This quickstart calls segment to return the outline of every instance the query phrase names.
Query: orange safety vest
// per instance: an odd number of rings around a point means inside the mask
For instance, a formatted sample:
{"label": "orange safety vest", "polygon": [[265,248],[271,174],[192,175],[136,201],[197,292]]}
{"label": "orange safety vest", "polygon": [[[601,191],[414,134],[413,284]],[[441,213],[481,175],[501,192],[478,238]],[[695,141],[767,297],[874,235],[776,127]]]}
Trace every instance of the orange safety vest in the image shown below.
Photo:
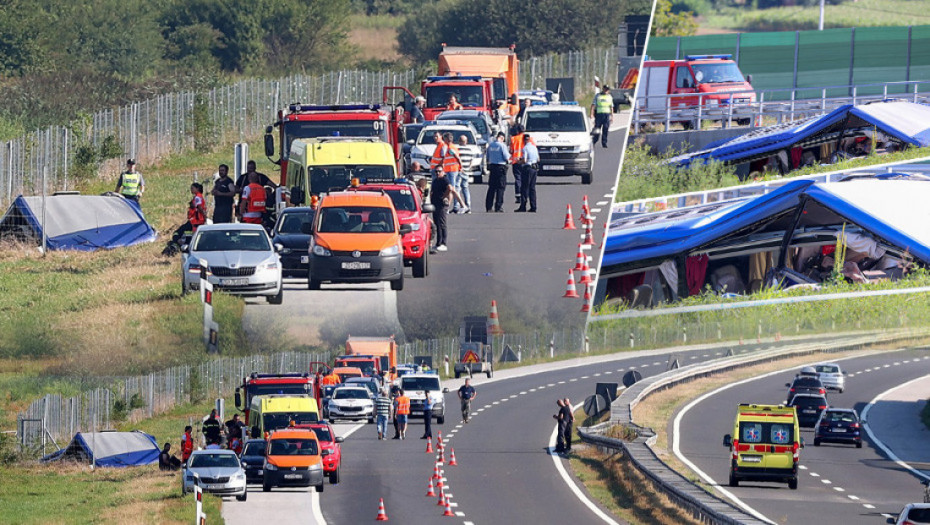
{"label": "orange safety vest", "polygon": [[410,415],[410,399],[405,395],[396,398],[397,404],[397,415]]}
{"label": "orange safety vest", "polygon": [[206,217],[204,207],[203,194],[197,193],[191,202],[192,206],[188,210],[188,219],[190,223],[194,228],[195,232],[197,226],[202,225],[206,223]]}
{"label": "orange safety vest", "polygon": [[[462,167],[460,160],[458,148],[454,145],[447,145],[445,143],[438,145],[430,162],[431,168],[436,168],[441,165],[444,172],[448,173],[461,171]],[[446,146],[457,154],[456,155],[444,154],[444,147]]]}
{"label": "orange safety vest", "polygon": [[460,103],[456,102],[457,103],[451,103],[446,106],[446,110],[461,110],[464,108],[463,107]]}
{"label": "orange safety vest", "polygon": [[516,163],[523,157],[524,140],[528,139],[530,143],[535,144],[532,138],[522,133],[515,136],[510,139],[510,145],[511,163]]}
{"label": "orange safety vest", "polygon": [[266,210],[266,200],[264,187],[259,184],[256,183],[248,185],[250,191],[247,203],[247,212],[255,212],[264,213]]}
{"label": "orange safety vest", "polygon": [[181,445],[182,451],[182,457],[183,461],[187,461],[191,455],[193,451],[193,441],[192,437],[189,433],[185,433],[182,437],[182,441]]}
{"label": "orange safety vest", "polygon": [[334,374],[331,374],[324,377],[321,381],[321,385],[335,385],[341,382],[338,375]]}

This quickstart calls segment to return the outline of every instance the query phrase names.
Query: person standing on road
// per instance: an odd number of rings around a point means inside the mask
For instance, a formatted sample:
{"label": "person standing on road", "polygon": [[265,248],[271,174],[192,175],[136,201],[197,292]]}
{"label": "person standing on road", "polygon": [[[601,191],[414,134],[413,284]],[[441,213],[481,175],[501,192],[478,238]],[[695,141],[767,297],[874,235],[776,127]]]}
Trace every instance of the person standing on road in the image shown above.
{"label": "person standing on road", "polygon": [[566,422],[564,410],[564,402],[561,398],[557,400],[558,412],[553,417],[557,422],[557,443],[554,452],[560,454],[565,452],[565,432]]}
{"label": "person standing on road", "polygon": [[194,449],[194,446],[192,434],[192,426],[189,425],[185,427],[181,440],[182,461],[186,464]]}
{"label": "person standing on road", "polygon": [[410,413],[410,398],[405,393],[402,388],[394,402],[395,406],[395,419],[397,420],[399,432],[399,439],[405,439],[408,420]]}
{"label": "person standing on road", "polygon": [[430,397],[430,390],[425,390],[425,397],[423,406],[424,428],[424,433],[421,439],[432,439],[433,435],[432,436],[431,425],[433,404]]}
{"label": "person standing on road", "polygon": [[[522,152],[521,164],[522,166],[521,173],[522,179],[521,186],[520,205],[515,212],[537,212],[536,182],[539,165],[539,154],[536,146],[531,140],[525,140]],[[526,208],[528,202],[530,207]]]}
{"label": "person standing on road", "polygon": [[486,212],[503,212],[503,201],[506,187],[507,169],[511,156],[504,144],[505,134],[499,131],[494,141],[492,141],[487,150],[487,160],[490,174],[488,182],[488,188],[486,196]]}
{"label": "person standing on road", "polygon": [[[468,173],[463,170],[462,160],[460,156],[459,159],[460,167],[457,179],[457,184],[456,188],[465,203],[465,208],[460,213],[471,214],[471,203],[469,186],[470,182]],[[457,147],[468,146],[468,138],[464,135],[459,136],[459,143]]]}
{"label": "person standing on road", "polygon": [[234,181],[228,175],[229,167],[225,164],[220,164],[218,168],[219,177],[214,183],[211,193],[214,198],[214,207],[213,224],[230,223],[233,221],[233,216],[234,198],[237,193]]}
{"label": "person standing on road", "polygon": [[386,439],[387,426],[387,422],[390,416],[391,408],[391,401],[385,389],[380,390],[375,402],[376,421],[377,427],[378,439],[382,440]]}
{"label": "person standing on road", "polygon": [[390,388],[390,397],[392,401],[391,408],[393,415],[393,426],[395,431],[394,435],[392,439],[400,439],[400,427],[396,412],[396,402],[394,402],[401,392],[400,386],[396,384],[392,384]]}
{"label": "person standing on road", "polygon": [[564,398],[562,409],[564,415],[563,417],[565,426],[563,435],[564,435],[565,452],[571,452],[572,444],[573,423],[575,418],[573,412],[571,402],[569,398]]}
{"label": "person standing on road", "polygon": [[524,143],[532,140],[529,136],[525,135],[522,124],[515,124],[511,129],[510,149],[511,163],[513,166],[513,170],[515,193],[515,202],[519,205],[521,201],[522,185],[522,174],[523,166],[522,159],[523,155]]}
{"label": "person standing on road", "polygon": [[136,170],[136,161],[133,159],[127,159],[127,170],[121,173],[116,186],[115,192],[120,194],[127,199],[133,201],[137,204],[140,204],[140,198],[144,191],[145,187],[144,180],[141,173]]}
{"label": "person standing on road", "polygon": [[459,388],[458,393],[461,402],[462,420],[463,423],[468,423],[470,419],[470,406],[472,401],[476,398],[477,394],[476,390],[470,383],[470,379],[466,378],[464,384]]}
{"label": "person standing on road", "polygon": [[259,183],[260,179],[259,174],[252,170],[248,175],[249,179],[249,183],[246,187],[242,189],[242,195],[240,199],[240,214],[244,223],[257,224],[262,224],[264,214],[266,210],[266,198],[264,186]]}
{"label": "person standing on road", "polygon": [[219,444],[221,440],[220,422],[217,418],[217,413],[216,409],[212,409],[210,415],[203,421],[202,432],[206,441],[207,445],[214,444]]}
{"label": "person standing on road", "polygon": [[436,227],[436,250],[443,252],[447,250],[447,237],[448,233],[447,222],[448,207],[452,204],[453,200],[461,202],[461,198],[452,185],[445,172],[440,171],[432,185],[430,191],[430,202],[434,205],[433,217],[433,221]]}
{"label": "person standing on road", "polygon": [[595,130],[600,130],[601,143],[603,148],[607,148],[608,133],[611,121],[613,106],[613,98],[610,92],[609,86],[605,84],[602,89],[601,93],[596,95],[591,107],[591,117],[595,119]]}

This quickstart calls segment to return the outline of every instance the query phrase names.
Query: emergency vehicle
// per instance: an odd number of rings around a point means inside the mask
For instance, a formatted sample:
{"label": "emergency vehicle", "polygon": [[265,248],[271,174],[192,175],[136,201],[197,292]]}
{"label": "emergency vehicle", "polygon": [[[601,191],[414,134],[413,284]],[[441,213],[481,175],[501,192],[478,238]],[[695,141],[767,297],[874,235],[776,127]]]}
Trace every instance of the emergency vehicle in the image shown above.
{"label": "emergency vehicle", "polygon": [[267,395],[312,395],[315,399],[319,397],[318,387],[314,377],[307,373],[271,374],[252,373],[250,376],[243,378],[242,383],[235,391],[235,407],[244,413],[244,422],[248,427],[250,424],[250,409],[253,397]]}
{"label": "emergency vehicle", "polygon": [[313,423],[321,420],[318,405],[315,399],[309,395],[274,395],[253,396],[250,407],[251,420],[250,425],[250,434],[252,438],[266,437],[275,430],[286,428],[293,423],[298,424]]}
{"label": "emergency vehicle", "polygon": [[731,450],[729,486],[736,487],[741,480],[786,482],[791,490],[798,489],[798,470],[800,450],[804,445],[795,408],[782,405],[739,404],[733,432],[724,436],[723,444]]}
{"label": "emergency vehicle", "polygon": [[377,138],[354,138],[329,137],[309,139],[295,139],[291,145],[286,175],[290,189],[290,204],[295,205],[312,205],[315,200],[332,191],[342,191],[352,185],[353,179],[373,183],[383,182],[388,183],[395,181],[397,177],[397,170],[391,146]]}

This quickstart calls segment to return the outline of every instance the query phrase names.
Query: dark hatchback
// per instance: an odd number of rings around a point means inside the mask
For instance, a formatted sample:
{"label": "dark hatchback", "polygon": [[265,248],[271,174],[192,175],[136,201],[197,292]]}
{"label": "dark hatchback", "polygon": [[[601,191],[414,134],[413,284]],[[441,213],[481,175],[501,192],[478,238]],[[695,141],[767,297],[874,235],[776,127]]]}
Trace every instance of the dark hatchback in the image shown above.
{"label": "dark hatchback", "polygon": [[811,428],[815,426],[822,412],[829,407],[828,403],[824,395],[807,394],[795,394],[789,405],[796,408],[799,426]]}
{"label": "dark hatchback", "polygon": [[858,449],[862,447],[861,428],[859,417],[855,410],[851,409],[830,408],[823,411],[815,428],[814,445],[819,447],[822,442],[847,443],[854,443]]}
{"label": "dark hatchback", "polygon": [[826,395],[826,389],[822,382],[817,377],[801,376],[797,376],[792,383],[788,383],[785,385],[789,388],[787,396],[787,401],[790,405],[793,397],[798,394],[803,394]]}
{"label": "dark hatchback", "polygon": [[263,469],[265,461],[266,446],[267,444],[264,439],[251,439],[246,441],[240,456],[240,460],[246,475],[247,483],[261,483],[263,479]]}
{"label": "dark hatchback", "polygon": [[311,207],[296,207],[292,208],[286,208],[280,213],[272,234],[273,243],[282,245],[283,249],[279,252],[282,265],[282,272],[284,277],[292,277],[307,278],[309,266],[309,250],[311,226],[315,212]]}

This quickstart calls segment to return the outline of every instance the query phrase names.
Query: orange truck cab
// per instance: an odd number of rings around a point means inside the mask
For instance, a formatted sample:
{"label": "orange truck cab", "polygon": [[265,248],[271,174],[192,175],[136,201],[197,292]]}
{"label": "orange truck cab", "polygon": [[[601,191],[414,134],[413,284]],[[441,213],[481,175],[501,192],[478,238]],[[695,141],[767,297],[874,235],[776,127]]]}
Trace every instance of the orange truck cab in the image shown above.
{"label": "orange truck cab", "polygon": [[[701,106],[706,107],[718,107],[730,104],[731,98],[734,105],[753,103],[757,100],[753,89],[729,54],[716,55],[688,55],[685,60],[644,60],[639,82],[638,103],[647,110],[665,110],[668,104],[673,108]],[[669,98],[665,95],[676,95]]]}
{"label": "orange truck cab", "polygon": [[443,112],[448,110],[448,104],[450,96],[454,95],[463,109],[470,109],[482,111],[492,116],[495,108],[495,103],[493,95],[493,81],[485,79],[479,76],[431,76],[421,83],[422,94],[426,99],[426,106],[423,110],[424,116],[427,121],[435,120]]}
{"label": "orange truck cab", "polygon": [[288,428],[273,432],[269,437],[266,450],[263,481],[263,491],[267,492],[277,486],[315,486],[317,492],[322,492],[324,485],[324,474],[323,455],[330,452],[323,450],[314,431],[307,428]]}
{"label": "orange truck cab", "polygon": [[[506,48],[464,47],[447,46],[444,42],[437,63],[438,76],[477,76],[492,82],[492,97],[495,102],[509,101],[511,96],[519,91],[519,61],[516,54],[514,44]],[[512,115],[516,115],[520,107],[514,103],[509,103],[507,110]]]}
{"label": "orange truck cab", "polygon": [[313,222],[310,246],[310,264],[308,286],[309,290],[318,290],[323,282],[334,283],[364,283],[389,281],[393,290],[403,290],[404,267],[402,237],[411,231],[409,224],[401,226],[390,196],[384,192],[348,190],[330,193],[323,197]]}
{"label": "orange truck cab", "polygon": [[333,368],[333,373],[337,375],[340,379],[343,384],[347,379],[357,377],[364,377],[363,371],[359,367],[349,366],[338,366]]}

